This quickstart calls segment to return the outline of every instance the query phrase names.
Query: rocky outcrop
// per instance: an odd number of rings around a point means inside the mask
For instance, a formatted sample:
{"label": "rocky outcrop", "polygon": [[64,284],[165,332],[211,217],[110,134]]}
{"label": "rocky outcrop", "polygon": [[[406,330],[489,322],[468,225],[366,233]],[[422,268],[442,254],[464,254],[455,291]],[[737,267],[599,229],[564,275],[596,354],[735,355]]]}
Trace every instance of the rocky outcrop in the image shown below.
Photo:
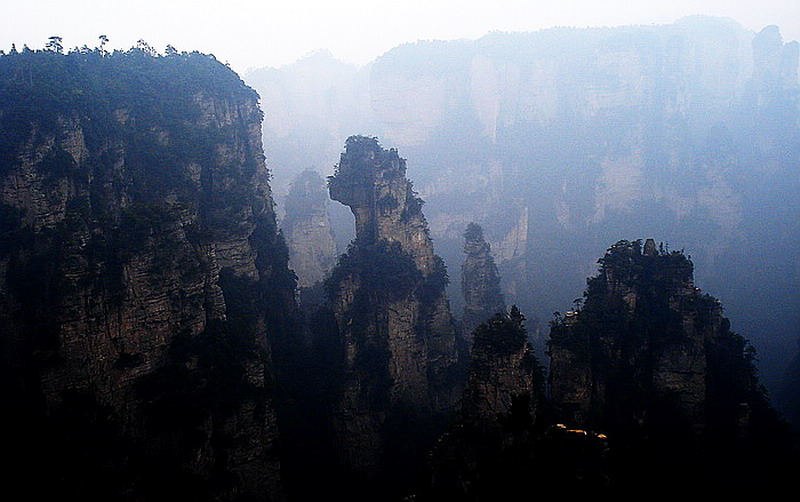
{"label": "rocky outcrop", "polygon": [[483,237],[483,229],[475,223],[470,223],[467,227],[464,234],[464,250],[466,257],[462,267],[462,289],[465,305],[462,323],[464,332],[471,336],[472,331],[481,323],[489,319],[495,314],[505,312],[505,305],[499,277],[490,246]]}
{"label": "rocky outcrop", "polygon": [[718,301],[693,285],[693,263],[681,252],[666,252],[649,238],[642,249],[642,241],[621,241],[611,247],[602,259],[599,274],[589,280],[583,306],[556,318],[551,326],[550,349],[551,365],[550,384],[553,403],[565,423],[612,432],[627,440],[670,437],[680,442],[716,434],[724,429],[730,442],[751,430],[747,421],[741,422],[741,409],[762,407],[763,402],[754,380],[755,373],[745,340],[733,333]]}
{"label": "rocky outcrop", "polygon": [[[644,420],[654,419],[648,405],[657,396],[670,401],[684,420],[698,433],[705,427],[706,374],[707,370],[705,347],[720,336],[721,311],[714,300],[701,303],[701,295],[694,289],[692,263],[681,254],[658,253],[649,239],[642,253],[641,242],[620,242],[610,249],[602,260],[601,273],[590,281],[585,304],[581,310],[569,311],[552,326],[550,346],[552,398],[568,422],[582,427],[602,425],[611,428],[615,420],[625,421],[629,427],[644,427]],[[623,395],[631,400],[623,410],[616,401]]]}
{"label": "rocky outcrop", "polygon": [[537,417],[539,404],[543,399],[543,379],[538,363],[528,342],[523,317],[516,307],[512,306],[509,313],[497,313],[476,328],[471,352],[468,382],[461,403],[460,415],[453,425],[437,442],[429,457],[430,483],[423,490],[423,500],[470,500],[512,496],[534,477],[544,486],[549,480],[539,478],[543,466],[536,464]]}
{"label": "rocky outcrop", "polygon": [[744,486],[759,486],[766,482],[780,483],[789,461],[786,424],[772,410],[755,373],[754,350],[746,339],[732,331],[719,302],[693,285],[694,263],[680,251],[669,252],[649,238],[642,247],[642,241],[619,241],[599,260],[600,272],[589,280],[582,307],[576,300],[576,309],[557,316],[550,326],[550,394],[556,419],[572,429],[587,429],[607,434],[612,458],[610,480],[632,494],[659,479],[679,480],[683,487],[704,483],[713,486],[735,474]]}
{"label": "rocky outcrop", "polygon": [[328,196],[324,181],[316,171],[306,170],[296,177],[290,186],[285,202],[286,214],[281,225],[289,250],[289,266],[297,276],[298,288],[307,288],[324,280],[334,266],[336,259],[336,250],[327,208]]}
{"label": "rocky outcrop", "polygon": [[462,403],[462,412],[465,420],[474,424],[482,423],[490,427],[499,425],[498,418],[510,415],[514,406],[528,407],[519,413],[527,413],[533,419],[536,415],[536,406],[542,395],[542,384],[540,370],[532,349],[527,340],[527,334],[523,325],[524,318],[515,306],[508,312],[496,313],[477,327],[475,331],[473,345],[470,355],[470,366],[468,384]]}
{"label": "rocky outcrop", "polygon": [[[226,500],[241,497],[283,499],[276,444],[278,432],[271,392],[271,340],[292,308],[294,283],[286,263],[286,249],[278,234],[262,147],[257,95],[213,57],[195,53],[156,56],[137,48],[121,54],[30,52],[0,57],[0,80],[5,98],[0,106],[3,140],[0,144],[0,311],[4,370],[9,378],[2,397],[21,404],[5,417],[22,440],[9,450],[20,456],[21,479],[38,479],[26,491],[58,479],[51,489],[89,498],[148,500],[181,496]],[[35,470],[24,460],[33,453],[55,459]]]}
{"label": "rocky outcrop", "polygon": [[[354,136],[348,139],[334,176],[329,179],[330,197],[349,206],[355,216],[357,235],[347,254],[340,258],[328,284],[343,349],[344,380],[334,419],[343,464],[360,475],[375,476],[393,462],[411,462],[397,472],[411,473],[427,442],[436,434],[435,419],[452,410],[460,394],[458,373],[463,361],[444,289],[448,278],[443,263],[434,253],[426,222],[421,210],[422,204],[405,175],[406,165],[395,150],[384,150],[374,138]],[[400,436],[404,437],[402,445],[394,443]]]}

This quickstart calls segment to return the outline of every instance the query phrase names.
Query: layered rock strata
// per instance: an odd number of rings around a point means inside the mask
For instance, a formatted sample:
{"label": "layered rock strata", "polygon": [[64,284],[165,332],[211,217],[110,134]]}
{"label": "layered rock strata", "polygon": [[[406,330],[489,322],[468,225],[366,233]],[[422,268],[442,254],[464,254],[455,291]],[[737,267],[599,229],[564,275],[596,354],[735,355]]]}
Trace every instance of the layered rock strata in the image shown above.
{"label": "layered rock strata", "polygon": [[[438,416],[452,409],[460,394],[459,373],[463,360],[445,292],[447,277],[443,263],[434,253],[426,222],[421,210],[422,204],[405,175],[406,165],[395,150],[384,150],[374,138],[355,136],[348,139],[334,176],[328,180],[331,198],[349,206],[355,216],[357,235],[347,254],[341,258],[328,283],[342,344],[344,377],[340,398],[335,407],[335,424],[343,463],[355,472],[373,476],[402,450],[424,451],[425,436],[434,436],[436,429],[421,424],[432,424]],[[398,445],[399,435],[405,438]]]}
{"label": "layered rock strata", "polygon": [[278,234],[262,147],[258,96],[214,58],[197,53],[156,56],[142,49],[109,55],[98,52],[30,52],[0,57],[0,77],[4,98],[0,111],[4,139],[0,145],[0,234],[0,311],[4,370],[9,378],[3,394],[21,404],[4,418],[14,423],[23,439],[19,454],[41,447],[55,465],[21,473],[41,479],[58,478],[52,489],[89,497],[153,499],[174,495],[225,500],[242,496],[281,500],[280,464],[274,446],[279,436],[269,388],[271,378],[270,339],[293,304],[293,284],[283,243]]}

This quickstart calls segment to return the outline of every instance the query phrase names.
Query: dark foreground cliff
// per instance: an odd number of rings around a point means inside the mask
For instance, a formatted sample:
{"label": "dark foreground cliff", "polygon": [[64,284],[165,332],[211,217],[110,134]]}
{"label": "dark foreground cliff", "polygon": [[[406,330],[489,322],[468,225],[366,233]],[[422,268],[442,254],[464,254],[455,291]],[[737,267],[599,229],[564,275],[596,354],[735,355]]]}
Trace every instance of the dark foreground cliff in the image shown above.
{"label": "dark foreground cliff", "polygon": [[531,480],[549,486],[543,466],[535,463],[545,457],[536,454],[538,449],[535,445],[542,433],[543,420],[537,418],[543,414],[539,408],[544,398],[544,380],[537,360],[529,343],[522,315],[514,305],[508,313],[498,312],[474,329],[467,385],[461,400],[459,413],[446,433],[439,438],[428,458],[429,478],[418,494],[420,500],[509,500],[530,489]]}
{"label": "dark foreground cliff", "polygon": [[32,499],[47,495],[86,499],[158,500],[173,497],[196,500],[282,499],[277,447],[278,431],[272,397],[271,341],[292,309],[294,279],[287,267],[287,253],[277,231],[261,138],[258,98],[235,74],[212,57],[196,53],[157,55],[145,47],[107,54],[93,50],[63,54],[53,51],[13,53],[0,57],[0,345],[2,375],[3,429],[11,438],[4,451],[14,467],[7,474]]}

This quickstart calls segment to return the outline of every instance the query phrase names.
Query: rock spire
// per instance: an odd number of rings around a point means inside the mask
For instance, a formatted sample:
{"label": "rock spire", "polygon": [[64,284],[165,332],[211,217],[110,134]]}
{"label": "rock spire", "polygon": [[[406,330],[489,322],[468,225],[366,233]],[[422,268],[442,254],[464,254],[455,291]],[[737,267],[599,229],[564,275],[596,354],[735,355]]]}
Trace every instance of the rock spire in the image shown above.
{"label": "rock spire", "polygon": [[[329,181],[331,198],[349,206],[355,216],[356,237],[347,254],[341,257],[328,283],[343,350],[344,381],[340,399],[336,406],[336,427],[343,464],[354,472],[370,476],[394,462],[418,462],[436,432],[422,424],[452,410],[460,395],[461,374],[464,360],[445,293],[447,275],[442,260],[434,254],[426,222],[421,210],[422,204],[405,175],[406,165],[394,149],[384,150],[374,138],[355,136],[348,139],[335,174]],[[402,427],[405,439],[402,447],[386,442],[402,432],[396,427]]]}
{"label": "rock spire", "polygon": [[482,227],[475,223],[470,223],[467,227],[464,234],[464,250],[466,257],[462,267],[462,290],[465,302],[464,315],[462,322],[464,332],[471,338],[472,331],[481,323],[488,320],[495,314],[505,312],[506,309],[497,268],[491,253],[490,245],[485,241]]}

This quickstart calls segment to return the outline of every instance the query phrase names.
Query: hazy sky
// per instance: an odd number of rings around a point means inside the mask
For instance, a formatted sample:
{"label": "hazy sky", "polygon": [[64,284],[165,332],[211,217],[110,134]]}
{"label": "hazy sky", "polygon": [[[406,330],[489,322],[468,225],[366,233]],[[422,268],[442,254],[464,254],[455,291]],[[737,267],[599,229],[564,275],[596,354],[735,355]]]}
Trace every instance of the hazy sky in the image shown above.
{"label": "hazy sky", "polygon": [[116,0],[5,0],[0,25],[0,49],[8,50],[13,43],[41,49],[52,34],[63,37],[65,47],[96,46],[99,34],[108,35],[111,48],[127,49],[141,38],[160,51],[169,43],[181,50],[197,50],[214,54],[241,73],[251,67],[278,66],[289,63],[319,48],[326,48],[343,61],[364,64],[399,43],[423,39],[477,38],[490,31],[531,31],[554,26],[613,26],[627,24],[667,24],[685,15],[706,14],[731,17],[748,29],[757,30],[771,24],[778,24],[785,40],[800,40],[800,0],[547,0],[482,0],[478,1],[432,0],[383,1],[379,0],[263,0],[259,1],[155,0],[122,1]]}

